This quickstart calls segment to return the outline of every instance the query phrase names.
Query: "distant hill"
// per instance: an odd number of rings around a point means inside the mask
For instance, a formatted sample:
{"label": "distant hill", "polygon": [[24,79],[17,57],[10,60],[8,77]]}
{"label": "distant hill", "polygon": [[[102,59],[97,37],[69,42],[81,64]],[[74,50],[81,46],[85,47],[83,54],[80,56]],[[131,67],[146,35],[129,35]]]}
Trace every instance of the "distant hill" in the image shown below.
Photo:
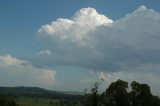
{"label": "distant hill", "polygon": [[26,87],[20,86],[22,87],[0,87],[0,92],[3,93],[4,93],[15,96],[23,96],[23,95],[27,96],[31,96],[35,95],[39,96],[45,94],[50,94],[50,93],[54,94],[57,92],[53,91],[45,90],[46,89],[35,87]]}
{"label": "distant hill", "polygon": [[60,99],[75,98],[75,99],[78,98],[76,99],[80,98],[78,99],[82,98],[82,94],[81,96],[80,93],[76,92],[78,93],[74,92],[64,92],[47,90],[42,88],[36,87],[27,87],[22,86],[18,87],[0,87],[0,93],[2,93],[10,95],[16,97],[23,97],[21,96],[30,97],[35,97],[50,98]]}
{"label": "distant hill", "polygon": [[[0,87],[0,92],[11,93],[38,93],[51,92],[51,91],[41,88],[37,87],[28,87],[21,86],[17,87]],[[53,92],[53,91],[52,90],[52,92]]]}

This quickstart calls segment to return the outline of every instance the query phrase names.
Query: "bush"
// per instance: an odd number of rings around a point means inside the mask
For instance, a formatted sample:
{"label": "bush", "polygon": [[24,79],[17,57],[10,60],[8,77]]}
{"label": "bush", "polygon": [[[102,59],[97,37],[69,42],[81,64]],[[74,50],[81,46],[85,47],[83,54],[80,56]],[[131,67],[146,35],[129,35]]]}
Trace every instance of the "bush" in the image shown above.
{"label": "bush", "polygon": [[17,106],[13,98],[8,96],[4,94],[0,94],[0,106]]}

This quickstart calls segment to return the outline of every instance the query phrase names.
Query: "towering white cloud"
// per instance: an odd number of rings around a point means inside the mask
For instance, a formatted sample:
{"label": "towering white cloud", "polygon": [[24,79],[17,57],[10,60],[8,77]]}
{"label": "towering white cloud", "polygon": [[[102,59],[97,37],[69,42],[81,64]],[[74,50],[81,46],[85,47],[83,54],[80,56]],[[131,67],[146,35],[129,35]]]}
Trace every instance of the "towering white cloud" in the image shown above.
{"label": "towering white cloud", "polygon": [[37,68],[33,66],[28,62],[24,60],[20,60],[16,58],[9,55],[5,55],[7,56],[0,56],[0,86],[23,86],[21,85],[28,86],[37,86],[45,88],[49,88],[51,89],[55,83],[55,78],[56,72],[53,70]]}
{"label": "towering white cloud", "polygon": [[[160,14],[151,9],[148,9],[144,6],[140,6],[138,9],[122,18],[119,20],[113,21],[105,16],[96,12],[96,10],[92,8],[84,8],[76,12],[74,16],[70,19],[64,19],[60,18],[50,24],[44,25],[38,30],[39,36],[48,44],[46,48],[52,51],[52,55],[50,57],[48,61],[51,64],[72,65],[91,69],[107,71],[111,71],[128,70],[136,67],[140,67],[146,64],[160,64],[160,55],[159,57],[160,49]],[[44,59],[45,63],[48,60]]]}
{"label": "towering white cloud", "polygon": [[45,25],[41,26],[41,27],[38,31],[42,38],[49,39],[50,39],[53,44],[53,42],[57,43],[61,43],[60,42],[64,43],[66,42],[67,44],[72,43],[78,44],[78,43],[82,44],[87,42],[83,41],[85,40],[89,32],[94,31],[98,26],[107,25],[113,22],[112,20],[107,17],[104,16],[104,15],[97,13],[97,11],[95,9],[91,8],[82,8],[81,10],[77,11],[74,15],[72,19],[66,19],[60,18],[55,21],[54,21],[50,24]]}

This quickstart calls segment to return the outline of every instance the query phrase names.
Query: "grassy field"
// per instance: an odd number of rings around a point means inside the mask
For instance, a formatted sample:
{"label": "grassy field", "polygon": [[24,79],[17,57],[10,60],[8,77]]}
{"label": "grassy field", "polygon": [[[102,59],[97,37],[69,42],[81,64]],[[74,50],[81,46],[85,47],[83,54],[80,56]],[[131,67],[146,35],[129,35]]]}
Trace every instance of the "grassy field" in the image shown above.
{"label": "grassy field", "polygon": [[49,99],[41,98],[32,98],[22,97],[17,99],[16,99],[18,106],[61,106],[57,104],[59,104],[59,102],[58,101]]}
{"label": "grassy field", "polygon": [[71,103],[67,105],[67,103],[63,103],[63,105],[61,104],[59,100],[55,100],[43,98],[34,98],[28,97],[30,98],[26,97],[23,97],[16,99],[16,104],[17,102],[18,106],[80,106],[82,105],[78,103],[76,104]]}

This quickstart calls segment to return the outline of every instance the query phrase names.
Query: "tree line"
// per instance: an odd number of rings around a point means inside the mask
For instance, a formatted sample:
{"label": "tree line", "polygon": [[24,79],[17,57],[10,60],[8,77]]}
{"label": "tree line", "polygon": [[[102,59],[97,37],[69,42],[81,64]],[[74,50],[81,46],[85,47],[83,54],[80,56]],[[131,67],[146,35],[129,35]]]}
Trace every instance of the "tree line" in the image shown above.
{"label": "tree line", "polygon": [[85,90],[85,97],[84,106],[160,106],[160,98],[156,96],[152,95],[149,85],[145,84],[141,84],[135,81],[134,81],[130,84],[131,88],[130,92],[128,89],[129,89],[128,82],[124,81],[119,79],[119,80],[116,81],[110,84],[108,88],[104,92],[100,94],[99,91],[99,83],[97,82],[95,83],[93,88],[88,92],[89,91]]}

